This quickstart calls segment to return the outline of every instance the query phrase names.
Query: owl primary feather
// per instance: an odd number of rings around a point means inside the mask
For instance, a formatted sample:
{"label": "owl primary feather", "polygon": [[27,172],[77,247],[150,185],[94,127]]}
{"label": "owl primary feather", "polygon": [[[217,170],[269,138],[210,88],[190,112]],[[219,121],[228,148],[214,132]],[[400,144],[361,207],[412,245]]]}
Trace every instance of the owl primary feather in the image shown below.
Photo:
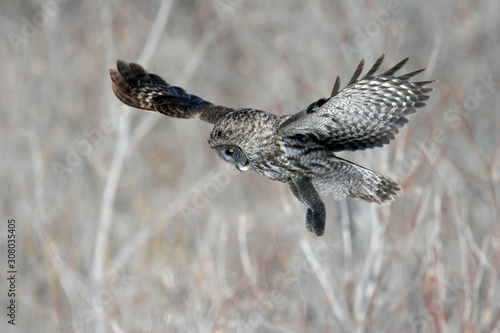
{"label": "owl primary feather", "polygon": [[408,57],[382,74],[375,75],[385,58],[383,54],[365,75],[360,78],[364,65],[363,59],[359,64],[347,86],[341,89],[339,76],[329,97],[320,99],[294,115],[277,116],[264,111],[251,108],[234,109],[229,107],[215,105],[178,87],[170,85],[157,75],[147,72],[139,64],[117,61],[117,70],[110,69],[113,91],[123,103],[143,110],[154,111],[176,118],[198,118],[214,125],[207,141],[223,160],[232,164],[240,171],[254,170],[263,176],[288,184],[295,197],[307,207],[305,227],[319,236],[324,233],[326,215],[324,203],[317,192],[332,194],[337,200],[347,196],[379,204],[391,201],[401,188],[396,182],[378,173],[336,156],[336,152],[347,150],[352,151],[378,147],[388,144],[408,121],[407,116],[424,106],[431,88],[425,86],[434,81],[409,81],[413,77],[426,69],[422,69],[398,76],[396,72],[404,66]]}

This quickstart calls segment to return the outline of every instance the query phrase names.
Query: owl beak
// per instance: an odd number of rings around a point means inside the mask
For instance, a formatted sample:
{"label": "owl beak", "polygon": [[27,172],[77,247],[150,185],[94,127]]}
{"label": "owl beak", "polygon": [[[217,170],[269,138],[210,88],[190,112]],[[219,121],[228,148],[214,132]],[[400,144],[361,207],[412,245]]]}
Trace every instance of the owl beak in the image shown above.
{"label": "owl beak", "polygon": [[248,163],[244,165],[236,165],[237,169],[242,172],[245,172],[249,170],[250,168],[250,163]]}

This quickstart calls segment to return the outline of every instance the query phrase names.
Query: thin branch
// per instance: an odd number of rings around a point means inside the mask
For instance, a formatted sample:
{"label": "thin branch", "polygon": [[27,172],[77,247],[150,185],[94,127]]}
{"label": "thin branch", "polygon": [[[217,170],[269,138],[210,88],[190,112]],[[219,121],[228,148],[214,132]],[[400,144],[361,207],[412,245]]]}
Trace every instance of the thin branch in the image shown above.
{"label": "thin branch", "polygon": [[225,257],[226,253],[228,253],[227,248],[228,233],[229,223],[220,223],[219,239],[217,249],[217,270],[220,284],[224,294],[224,297],[229,298],[231,294],[231,291],[227,284]]}
{"label": "thin branch", "polygon": [[305,238],[300,243],[303,252],[305,257],[313,271],[316,275],[323,289],[333,311],[333,315],[337,318],[341,325],[341,329],[338,331],[346,331],[345,328],[349,327],[349,321],[347,316],[343,308],[335,294],[327,276],[325,272],[317,260],[315,255],[312,250],[309,243]]}
{"label": "thin branch", "polygon": [[246,274],[251,282],[255,286],[256,284],[255,273],[252,267],[249,253],[247,239],[246,234],[247,230],[246,225],[246,216],[243,214],[241,214],[238,221],[238,239],[240,258],[245,274]]}
{"label": "thin branch", "polygon": [[[111,166],[107,177],[101,204],[99,223],[96,229],[96,236],[95,249],[92,267],[92,279],[98,289],[103,284],[104,266],[108,245],[108,240],[110,227],[114,212],[113,209],[116,193],[121,176],[124,164],[128,155],[128,150],[130,123],[130,116],[126,113],[119,119],[119,127],[116,145]],[[157,31],[159,26],[164,26],[168,17],[168,11],[171,2],[164,1],[161,6],[149,35],[147,42],[143,49],[143,62],[147,62],[158,44],[162,30]],[[101,20],[104,30],[110,31],[106,35],[110,44],[113,40],[110,26],[111,21],[107,4],[102,3]],[[104,316],[102,307],[98,307],[96,321],[95,332],[104,332]]]}
{"label": "thin branch", "polygon": [[[344,276],[345,282],[349,296],[347,299],[350,300],[352,299],[351,295],[353,286],[353,281],[352,258],[352,248],[350,226],[350,219],[348,207],[346,200],[341,200],[339,204],[341,211],[342,238],[343,242],[344,258]],[[349,305],[352,307],[352,304]]]}
{"label": "thin branch", "polygon": [[[197,44],[191,55],[185,64],[181,72],[175,80],[175,85],[183,86],[191,77],[201,62],[210,44],[217,35],[214,27],[213,27],[206,30],[204,34]],[[129,149],[133,149],[162,117],[149,117],[144,117],[144,118],[134,131],[131,137]]]}
{"label": "thin branch", "polygon": [[[212,174],[221,169],[221,163],[215,167],[209,170],[191,185],[189,189],[178,196],[167,206],[152,219],[157,220],[160,215],[162,217],[159,222],[141,230],[141,231],[126,243],[114,257],[113,260],[111,271],[118,271],[140,247],[148,241],[174,216],[175,216],[181,212],[192,197],[194,189],[203,188],[203,186],[209,182],[213,182]],[[230,168],[232,172],[234,167],[224,165],[228,171]]]}
{"label": "thin branch", "polygon": [[156,17],[145,44],[142,49],[140,56],[138,57],[138,61],[140,64],[147,65],[154,54],[155,51],[163,34],[166,24],[170,15],[173,2],[173,0],[166,0],[162,1]]}
{"label": "thin branch", "polygon": [[376,216],[378,216],[375,212],[375,206],[369,207],[372,211],[371,229],[370,234],[370,246],[356,292],[355,291],[354,308],[354,315],[357,325],[358,331],[363,332],[371,299],[373,298],[378,283],[384,255],[384,241],[383,237],[384,229]]}

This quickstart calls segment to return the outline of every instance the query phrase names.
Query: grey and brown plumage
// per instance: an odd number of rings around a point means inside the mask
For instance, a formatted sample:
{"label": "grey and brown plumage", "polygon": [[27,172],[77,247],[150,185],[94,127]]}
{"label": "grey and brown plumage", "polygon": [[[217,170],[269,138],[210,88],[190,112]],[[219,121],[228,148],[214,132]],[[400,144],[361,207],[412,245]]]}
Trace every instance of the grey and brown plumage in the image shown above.
{"label": "grey and brown plumage", "polygon": [[186,93],[182,88],[170,85],[157,75],[146,72],[139,64],[117,61],[117,70],[110,69],[113,90],[117,97],[127,105],[177,118],[198,118],[214,125],[207,141],[222,159],[234,165],[241,171],[253,170],[271,179],[287,183],[295,197],[307,207],[306,228],[320,237],[324,232],[326,214],[324,205],[317,191],[332,194],[337,200],[347,196],[379,204],[391,201],[401,188],[396,182],[373,171],[336,156],[335,152],[346,150],[354,151],[383,146],[391,141],[408,121],[407,116],[424,106],[431,88],[425,86],[433,81],[410,82],[411,78],[426,69],[422,69],[396,77],[396,72],[406,64],[408,57],[382,74],[375,75],[384,58],[383,54],[360,80],[364,65],[363,59],[345,88],[341,89],[339,76],[329,97],[320,99],[294,115],[277,116],[263,111],[249,108],[236,109],[215,105],[197,96]]}

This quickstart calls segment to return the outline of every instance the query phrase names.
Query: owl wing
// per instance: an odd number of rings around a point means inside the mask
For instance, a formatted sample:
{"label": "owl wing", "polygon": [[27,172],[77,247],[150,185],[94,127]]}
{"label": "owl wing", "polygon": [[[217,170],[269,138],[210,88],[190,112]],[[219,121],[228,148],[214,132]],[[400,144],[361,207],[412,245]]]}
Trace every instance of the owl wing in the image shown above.
{"label": "owl wing", "polygon": [[433,81],[410,82],[410,78],[426,70],[422,69],[400,76],[395,76],[396,72],[403,67],[409,58],[403,60],[387,71],[374,77],[374,74],[379,68],[384,58],[383,53],[365,76],[358,80],[365,62],[361,61],[347,86],[340,91],[340,80],[338,76],[330,97],[321,99],[311,104],[304,110],[286,119],[280,126],[279,130],[282,135],[289,137],[306,137],[326,147],[333,152],[344,150],[360,150],[382,146],[389,143],[408,121],[406,117],[425,105],[424,101],[430,97],[426,94],[434,89],[424,87]]}
{"label": "owl wing", "polygon": [[110,68],[110,75],[112,82],[112,88],[116,96],[124,103],[130,106],[149,111],[156,111],[168,116],[179,118],[197,118],[214,124],[220,117],[233,109],[222,106],[215,105],[197,96],[187,93],[182,88],[170,85],[159,76],[155,74],[149,73],[136,63],[129,63],[119,60],[117,62],[117,70]]}

